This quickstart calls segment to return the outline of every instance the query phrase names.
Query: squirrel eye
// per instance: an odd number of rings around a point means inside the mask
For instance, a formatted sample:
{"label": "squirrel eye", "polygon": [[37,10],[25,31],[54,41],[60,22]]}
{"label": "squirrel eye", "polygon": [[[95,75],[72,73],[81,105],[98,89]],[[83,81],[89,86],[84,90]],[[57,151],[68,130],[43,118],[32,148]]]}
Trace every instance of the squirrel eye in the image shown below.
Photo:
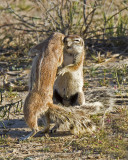
{"label": "squirrel eye", "polygon": [[76,42],[80,42],[80,40],[78,39],[73,40]]}

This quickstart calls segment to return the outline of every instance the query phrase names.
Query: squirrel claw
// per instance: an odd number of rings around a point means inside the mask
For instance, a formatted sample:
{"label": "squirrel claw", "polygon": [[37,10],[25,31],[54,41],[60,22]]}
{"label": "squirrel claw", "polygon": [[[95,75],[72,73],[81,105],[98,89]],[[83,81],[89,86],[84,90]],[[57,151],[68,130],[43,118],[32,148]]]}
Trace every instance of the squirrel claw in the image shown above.
{"label": "squirrel claw", "polygon": [[63,69],[58,72],[59,77],[61,75],[62,77],[65,73],[66,72],[65,69]]}

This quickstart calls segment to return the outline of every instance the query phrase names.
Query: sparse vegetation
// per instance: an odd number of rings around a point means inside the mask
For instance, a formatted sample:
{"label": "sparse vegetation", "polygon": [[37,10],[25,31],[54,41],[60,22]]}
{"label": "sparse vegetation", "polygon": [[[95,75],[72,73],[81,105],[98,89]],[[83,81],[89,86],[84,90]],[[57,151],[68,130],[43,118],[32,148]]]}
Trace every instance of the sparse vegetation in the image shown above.
{"label": "sparse vegetation", "polygon": [[[101,0],[97,1],[91,0],[57,0],[53,1],[39,0],[32,1],[18,0],[3,1],[0,4],[0,87],[0,152],[0,160],[11,159],[76,159],[128,159],[128,107],[128,56],[128,18],[127,14],[128,10],[128,0]],[[54,31],[80,35],[84,38],[86,51],[87,52],[84,71],[85,83],[84,89],[99,87],[111,87],[115,92],[116,104],[113,112],[107,114],[105,120],[105,127],[103,130],[98,126],[102,115],[94,115],[90,118],[97,124],[98,128],[97,132],[92,134],[87,133],[80,137],[71,135],[67,132],[59,132],[55,134],[43,135],[38,135],[30,140],[18,143],[17,137],[27,133],[27,128],[23,120],[22,109],[22,104],[27,93],[26,91],[14,91],[13,88],[4,88],[3,83],[4,76],[8,74],[7,84],[14,84],[20,87],[25,86],[27,81],[25,75],[29,73],[23,72],[30,69],[32,59],[28,55],[29,49]]]}

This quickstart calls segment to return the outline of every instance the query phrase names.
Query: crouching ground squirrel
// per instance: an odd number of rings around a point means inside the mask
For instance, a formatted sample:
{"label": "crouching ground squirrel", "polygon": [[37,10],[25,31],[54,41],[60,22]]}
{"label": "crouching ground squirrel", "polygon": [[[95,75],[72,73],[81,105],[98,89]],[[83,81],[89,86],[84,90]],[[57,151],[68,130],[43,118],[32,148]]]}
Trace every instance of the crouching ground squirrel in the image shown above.
{"label": "crouching ground squirrel", "polygon": [[84,47],[84,43],[83,39],[79,36],[75,35],[69,35],[64,38],[64,58],[62,66],[62,69],[58,72],[59,75],[56,80],[54,86],[54,98],[55,103],[60,103],[64,105],[64,106],[68,106],[81,105],[85,104],[85,98],[83,90],[83,65],[85,52]]}
{"label": "crouching ground squirrel", "polygon": [[74,134],[79,134],[85,132],[85,130],[90,131],[96,130],[95,129],[95,127],[82,111],[76,112],[78,111],[68,108],[53,104],[53,87],[56,76],[57,68],[61,65],[63,58],[63,43],[64,35],[60,33],[55,33],[52,35],[42,43],[40,50],[40,53],[35,57],[32,68],[31,72],[30,81],[30,89],[28,94],[25,100],[23,111],[25,120],[28,126],[31,128],[32,132],[26,136],[25,137],[21,137],[20,140],[22,140],[26,139],[35,135],[39,129],[38,128],[38,118],[41,118],[45,116],[46,122],[43,132],[48,132],[50,127],[50,120],[54,121],[57,125],[59,124],[63,124]]}

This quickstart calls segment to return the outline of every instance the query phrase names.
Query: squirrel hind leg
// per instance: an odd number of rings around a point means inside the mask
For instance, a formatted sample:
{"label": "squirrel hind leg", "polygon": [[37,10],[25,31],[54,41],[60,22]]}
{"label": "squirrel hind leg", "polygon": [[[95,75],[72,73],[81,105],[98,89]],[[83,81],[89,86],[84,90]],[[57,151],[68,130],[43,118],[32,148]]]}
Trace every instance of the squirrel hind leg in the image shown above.
{"label": "squirrel hind leg", "polygon": [[45,117],[43,114],[42,119],[43,123],[45,127],[44,128],[42,131],[44,133],[49,133],[50,123],[50,116],[48,111],[45,115]]}
{"label": "squirrel hind leg", "polygon": [[31,138],[36,134],[38,130],[33,129],[28,135],[24,136],[19,138],[19,141],[23,141]]}
{"label": "squirrel hind leg", "polygon": [[77,92],[77,93],[70,97],[70,100],[71,106],[76,105],[80,105],[78,106],[83,105],[85,104],[85,99],[84,92]]}
{"label": "squirrel hind leg", "polygon": [[[25,114],[25,118],[27,121],[28,126],[30,127],[32,131],[27,135],[20,138],[19,141],[21,141],[31,138],[37,133],[39,129],[38,130],[37,119],[36,113],[35,115],[33,114],[31,114],[30,118],[27,119]],[[28,115],[28,117],[29,117],[29,116]]]}
{"label": "squirrel hind leg", "polygon": [[77,105],[84,105],[85,103],[85,96],[83,90],[82,92],[78,92],[77,101]]}

